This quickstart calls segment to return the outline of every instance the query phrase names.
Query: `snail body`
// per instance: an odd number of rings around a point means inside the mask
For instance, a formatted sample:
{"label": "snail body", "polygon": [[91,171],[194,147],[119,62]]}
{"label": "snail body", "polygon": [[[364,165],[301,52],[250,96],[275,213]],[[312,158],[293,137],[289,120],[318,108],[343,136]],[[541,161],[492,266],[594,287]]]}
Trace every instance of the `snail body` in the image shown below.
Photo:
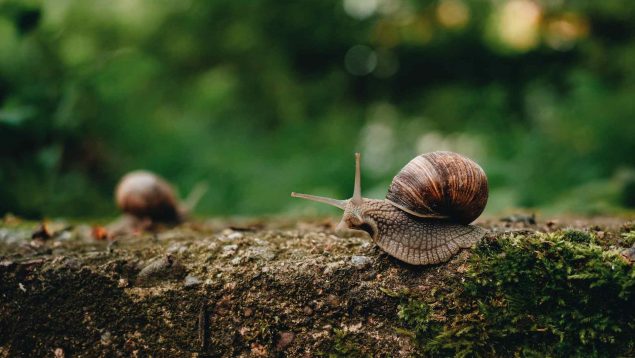
{"label": "snail body", "polygon": [[486,204],[488,195],[487,180],[485,174],[478,164],[458,154],[449,152],[432,152],[417,157],[405,166],[394,178],[385,200],[362,198],[360,179],[360,154],[356,153],[356,172],[353,198],[346,200],[340,200],[304,194],[292,193],[292,196],[324,203],[344,209],[344,214],[337,227],[338,231],[349,229],[366,232],[377,245],[388,254],[402,261],[416,265],[436,264],[447,261],[461,249],[470,247],[484,236],[486,231],[480,227],[468,224],[481,214]]}

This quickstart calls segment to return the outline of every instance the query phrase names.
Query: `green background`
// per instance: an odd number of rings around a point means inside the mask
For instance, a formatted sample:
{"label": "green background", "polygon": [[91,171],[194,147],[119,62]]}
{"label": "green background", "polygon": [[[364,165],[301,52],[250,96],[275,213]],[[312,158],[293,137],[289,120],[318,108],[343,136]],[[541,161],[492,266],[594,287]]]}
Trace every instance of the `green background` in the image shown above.
{"label": "green background", "polygon": [[93,217],[115,215],[112,190],[125,171],[141,168],[152,170],[174,183],[183,197],[200,181],[210,186],[196,210],[201,215],[317,214],[334,209],[288,197],[294,191],[345,198],[352,194],[354,151],[363,153],[363,193],[367,197],[383,198],[394,174],[416,154],[442,149],[464,153],[481,164],[490,179],[490,215],[521,206],[545,212],[615,213],[635,206],[635,2],[610,0],[504,1],[309,0],[296,2],[219,0],[215,1],[120,0],[65,1],[0,1],[0,212],[32,217]]}

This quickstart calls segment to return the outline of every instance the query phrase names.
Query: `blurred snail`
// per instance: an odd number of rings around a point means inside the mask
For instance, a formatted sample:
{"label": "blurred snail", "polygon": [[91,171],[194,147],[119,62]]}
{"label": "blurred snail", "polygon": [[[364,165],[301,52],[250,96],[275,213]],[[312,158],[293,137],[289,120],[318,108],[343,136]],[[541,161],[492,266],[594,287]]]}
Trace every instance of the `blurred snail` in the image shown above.
{"label": "blurred snail", "polygon": [[336,230],[348,229],[365,231],[379,247],[390,255],[409,264],[420,265],[434,264],[447,261],[462,248],[470,247],[484,236],[486,230],[470,224],[483,212],[488,198],[488,188],[486,175],[480,166],[473,161],[459,154],[450,152],[432,152],[418,156],[412,160],[394,177],[385,200],[363,198],[361,194],[360,173],[360,154],[356,152],[356,171],[353,197],[347,200],[340,200],[292,192],[291,196],[329,204],[344,210],[343,216]]}
{"label": "blurred snail", "polygon": [[204,184],[198,184],[183,203],[180,202],[176,193],[172,186],[164,179],[153,173],[148,171],[139,170],[130,172],[123,177],[118,184],[115,191],[115,198],[117,206],[125,213],[140,219],[149,219],[153,222],[166,222],[177,223],[183,221],[199,200],[207,189]]}

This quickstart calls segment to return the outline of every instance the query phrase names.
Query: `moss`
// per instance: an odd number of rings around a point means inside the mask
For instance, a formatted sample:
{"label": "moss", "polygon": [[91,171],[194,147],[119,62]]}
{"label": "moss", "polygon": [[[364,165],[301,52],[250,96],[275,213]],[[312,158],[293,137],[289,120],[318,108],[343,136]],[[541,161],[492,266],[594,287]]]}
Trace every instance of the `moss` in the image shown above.
{"label": "moss", "polygon": [[578,230],[569,229],[562,232],[562,239],[567,241],[571,241],[571,242],[584,244],[585,243],[590,243],[594,242],[594,238],[590,233]]}
{"label": "moss", "polygon": [[[415,299],[411,299],[404,303],[399,305],[398,317],[409,327],[411,328],[414,334],[411,334],[412,337],[424,337],[435,334],[437,333],[439,326],[430,316],[431,310],[430,305]],[[408,332],[399,331],[406,334]]]}
{"label": "moss", "polygon": [[630,230],[630,231],[622,233],[621,235],[621,239],[619,243],[624,246],[627,247],[635,246],[635,230]]}
{"label": "moss", "polygon": [[635,274],[632,268],[615,253],[605,251],[582,234],[568,231],[552,234],[537,234],[530,236],[505,236],[481,244],[475,249],[464,281],[455,280],[450,294],[442,296],[434,307],[417,301],[411,301],[401,307],[399,315],[405,325],[413,332],[421,352],[427,356],[504,355],[609,356],[634,353],[635,341]]}
{"label": "moss", "polygon": [[328,355],[329,358],[342,357],[368,357],[372,356],[368,353],[365,353],[362,348],[360,343],[355,339],[354,335],[342,329],[334,329],[335,336],[333,345],[332,350]]}

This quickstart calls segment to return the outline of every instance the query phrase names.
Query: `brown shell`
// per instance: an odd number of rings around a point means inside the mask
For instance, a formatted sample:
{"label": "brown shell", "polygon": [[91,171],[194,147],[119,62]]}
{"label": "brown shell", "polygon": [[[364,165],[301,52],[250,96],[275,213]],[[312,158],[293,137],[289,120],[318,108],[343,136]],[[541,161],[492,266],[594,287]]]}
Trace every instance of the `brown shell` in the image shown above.
{"label": "brown shell", "polygon": [[179,204],[175,193],[171,186],[164,180],[158,176],[148,171],[134,171],[127,174],[122,178],[117,186],[115,193],[115,199],[118,207],[124,212],[140,218],[149,218],[156,221],[165,221],[167,222],[180,220]]}
{"label": "brown shell", "polygon": [[467,224],[473,221],[484,211],[488,198],[488,187],[486,175],[480,166],[473,161],[459,154],[451,152],[438,151],[420,155],[412,160],[394,177],[386,198],[393,205],[409,213],[420,217],[445,218],[453,222]]}

